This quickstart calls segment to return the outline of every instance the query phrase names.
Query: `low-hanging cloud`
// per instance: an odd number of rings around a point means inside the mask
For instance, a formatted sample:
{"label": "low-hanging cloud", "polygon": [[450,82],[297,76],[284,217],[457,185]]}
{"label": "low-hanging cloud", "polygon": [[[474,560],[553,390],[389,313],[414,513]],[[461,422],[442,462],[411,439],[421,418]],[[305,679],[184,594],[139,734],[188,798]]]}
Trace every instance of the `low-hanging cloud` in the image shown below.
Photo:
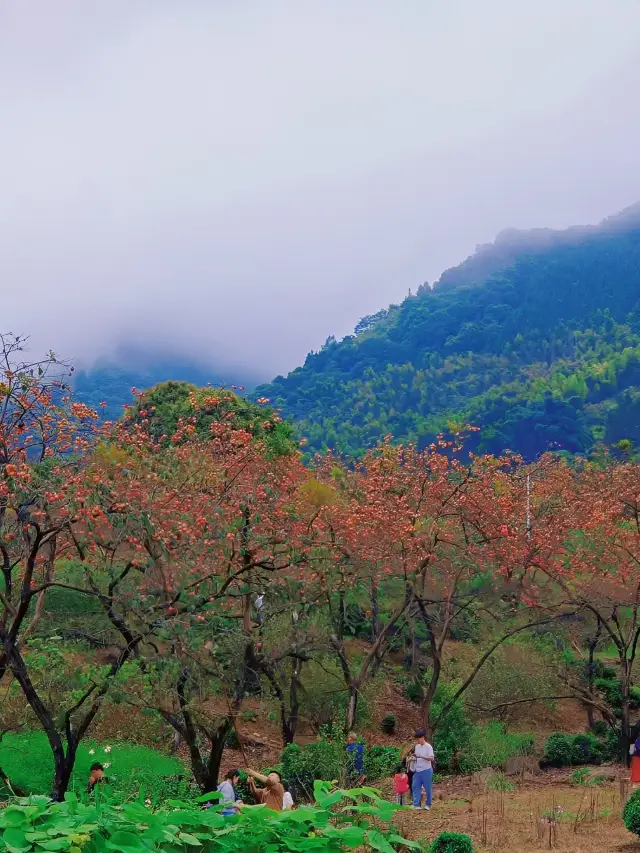
{"label": "low-hanging cloud", "polygon": [[596,221],[640,198],[640,121],[635,104],[640,74],[640,4],[635,0],[542,0],[534,5],[504,0],[433,2],[426,0],[327,0],[302,3],[291,0],[135,0],[56,0],[5,0],[0,9],[0,274],[3,291],[2,330],[32,333],[34,347],[54,348],[85,363],[115,350],[122,342],[182,352],[213,363],[246,366],[266,377],[292,368],[330,334],[348,334],[359,317],[401,299],[409,288],[433,279],[504,227],[563,226]]}

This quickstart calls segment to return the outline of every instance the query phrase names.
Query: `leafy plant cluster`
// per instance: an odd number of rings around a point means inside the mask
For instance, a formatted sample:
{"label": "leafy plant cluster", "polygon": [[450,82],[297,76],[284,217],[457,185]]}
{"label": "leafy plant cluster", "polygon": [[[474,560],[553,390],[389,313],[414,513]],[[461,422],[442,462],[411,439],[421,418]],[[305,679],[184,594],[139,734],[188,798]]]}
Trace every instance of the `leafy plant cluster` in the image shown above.
{"label": "leafy plant cluster", "polygon": [[557,767],[563,767],[587,765],[598,765],[605,761],[613,759],[616,755],[617,742],[613,742],[611,738],[607,739],[602,739],[591,733],[572,735],[574,734],[555,733],[550,736],[545,745],[543,762],[546,766]]}
{"label": "leafy plant cluster", "polygon": [[503,724],[495,721],[483,725],[473,726],[467,741],[458,758],[458,769],[464,773],[471,773],[486,767],[501,768],[510,757],[519,756],[533,755],[535,751],[534,738],[532,734],[507,732]]}
{"label": "leafy plant cluster", "polygon": [[[303,746],[291,744],[283,749],[279,771],[290,788],[295,799],[310,799],[315,783],[323,779],[346,781],[347,759],[344,735],[336,737],[324,737],[313,743]],[[374,782],[393,773],[400,760],[400,749],[389,746],[374,746],[370,749],[365,749],[364,758],[364,773],[368,782]]]}
{"label": "leafy plant cluster", "polygon": [[[248,807],[231,817],[222,816],[218,807],[205,808],[180,800],[170,801],[167,808],[153,809],[141,799],[120,805],[100,795],[93,802],[83,802],[74,793],[68,792],[63,803],[53,803],[45,796],[36,796],[13,802],[0,813],[0,845],[10,853],[44,853],[48,851],[67,851],[73,853],[160,851],[164,853],[180,853],[195,848],[205,853],[236,853],[240,850],[252,853],[317,850],[326,853],[337,853],[358,848],[393,853],[398,847],[420,849],[420,844],[405,839],[392,829],[380,828],[391,820],[397,806],[386,801],[371,787],[351,791],[335,790],[327,783],[317,782],[314,787],[315,803],[292,811],[278,813],[259,807]],[[205,804],[213,795],[199,797],[199,803]]]}
{"label": "leafy plant cluster", "polygon": [[635,790],[628,799],[624,807],[622,815],[623,821],[627,830],[640,837],[640,790]]}
{"label": "leafy plant cluster", "polygon": [[473,853],[473,846],[471,838],[468,835],[454,832],[442,832],[434,840],[429,849],[429,853]]}

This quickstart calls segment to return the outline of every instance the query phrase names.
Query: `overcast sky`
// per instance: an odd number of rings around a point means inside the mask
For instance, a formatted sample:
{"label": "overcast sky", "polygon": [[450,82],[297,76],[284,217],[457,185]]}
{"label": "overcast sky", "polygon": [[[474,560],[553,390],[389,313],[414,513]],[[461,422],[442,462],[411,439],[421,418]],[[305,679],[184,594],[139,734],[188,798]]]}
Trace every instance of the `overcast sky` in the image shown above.
{"label": "overcast sky", "polygon": [[219,364],[247,365],[267,377],[293,368],[330,335],[348,334],[360,317],[398,300],[426,280],[432,281],[505,227],[563,226],[595,222],[640,199],[640,0],[248,0],[0,0],[0,330],[32,334],[33,349],[52,347],[84,364],[128,341],[176,349]]}

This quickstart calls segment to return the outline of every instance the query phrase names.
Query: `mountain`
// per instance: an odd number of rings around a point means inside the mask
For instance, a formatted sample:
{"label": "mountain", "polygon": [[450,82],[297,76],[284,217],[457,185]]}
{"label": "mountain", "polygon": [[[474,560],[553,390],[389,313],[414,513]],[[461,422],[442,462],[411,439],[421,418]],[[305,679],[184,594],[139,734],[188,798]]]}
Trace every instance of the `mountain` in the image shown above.
{"label": "mountain", "polygon": [[445,271],[433,288],[422,286],[416,295],[360,321],[354,334],[338,341],[330,337],[320,352],[309,353],[303,366],[255,390],[295,422],[312,451],[330,447],[356,456],[386,434],[424,446],[439,433],[467,423],[481,428],[472,438],[471,447],[477,451],[501,452],[510,449],[530,459],[549,448],[586,453],[600,442],[612,444],[626,438],[640,445],[640,203],[598,225],[564,230],[505,231],[454,269]]}
{"label": "mountain", "polygon": [[173,354],[130,347],[119,348],[114,358],[97,362],[91,368],[75,371],[73,384],[75,398],[98,410],[105,419],[114,420],[122,416],[124,406],[133,404],[135,400],[131,390],[143,391],[167,380],[187,382],[197,386],[211,385],[215,387],[224,386],[242,386],[242,390],[251,391],[262,378],[244,369],[230,367],[217,369],[195,360]]}

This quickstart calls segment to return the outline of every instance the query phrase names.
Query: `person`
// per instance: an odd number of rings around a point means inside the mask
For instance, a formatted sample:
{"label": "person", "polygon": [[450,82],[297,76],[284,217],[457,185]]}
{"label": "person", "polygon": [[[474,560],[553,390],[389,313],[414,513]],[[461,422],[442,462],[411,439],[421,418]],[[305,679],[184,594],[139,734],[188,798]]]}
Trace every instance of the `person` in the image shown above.
{"label": "person", "polygon": [[358,742],[357,735],[351,731],[348,736],[348,741],[346,749],[347,755],[347,773],[349,780],[357,785],[361,785],[365,778],[364,773],[364,745]]}
{"label": "person", "polygon": [[409,780],[405,763],[398,765],[394,777],[394,790],[396,797],[396,802],[400,805],[404,805],[405,796],[406,796],[409,790]]}
{"label": "person", "polygon": [[412,783],[413,809],[421,809],[422,791],[424,787],[426,797],[424,809],[431,809],[432,800],[433,765],[435,761],[435,754],[431,745],[426,740],[425,731],[421,729],[415,732],[416,742],[413,748],[413,754],[415,758],[415,768]]}
{"label": "person", "polygon": [[290,810],[294,808],[294,802],[288,786],[287,784],[283,783],[284,792],[283,801],[283,810]]}
{"label": "person", "polygon": [[226,775],[224,780],[218,785],[217,790],[222,796],[222,800],[223,808],[221,814],[227,816],[237,814],[239,806],[243,804],[237,797],[236,787],[239,781],[240,773],[239,769],[232,769]]}
{"label": "person", "polygon": [[[282,784],[280,774],[275,771],[269,772],[266,776],[250,769],[245,770],[249,778],[249,786],[256,799],[257,803],[266,805],[264,806],[275,811],[282,811],[284,800],[284,788]],[[261,782],[266,786],[263,788],[258,788],[255,783],[255,779]]]}
{"label": "person", "polygon": [[96,762],[91,765],[90,770],[90,774],[88,784],[88,793],[90,794],[94,791],[96,784],[101,784],[105,782],[104,767],[102,764]]}
{"label": "person", "polygon": [[632,786],[636,786],[640,785],[640,731],[631,749],[632,756],[631,763],[631,782]]}

